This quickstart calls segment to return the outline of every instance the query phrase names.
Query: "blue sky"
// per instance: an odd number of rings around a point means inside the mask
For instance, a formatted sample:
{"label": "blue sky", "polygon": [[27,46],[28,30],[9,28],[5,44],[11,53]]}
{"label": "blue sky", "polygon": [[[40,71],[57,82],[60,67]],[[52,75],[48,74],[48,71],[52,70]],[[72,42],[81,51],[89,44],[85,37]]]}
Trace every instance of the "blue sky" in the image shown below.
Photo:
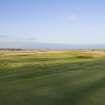
{"label": "blue sky", "polygon": [[4,43],[8,48],[8,44],[16,46],[24,44],[35,43],[50,43],[77,44],[83,44],[81,45],[90,44],[105,44],[105,0],[0,0],[0,47],[4,46]]}

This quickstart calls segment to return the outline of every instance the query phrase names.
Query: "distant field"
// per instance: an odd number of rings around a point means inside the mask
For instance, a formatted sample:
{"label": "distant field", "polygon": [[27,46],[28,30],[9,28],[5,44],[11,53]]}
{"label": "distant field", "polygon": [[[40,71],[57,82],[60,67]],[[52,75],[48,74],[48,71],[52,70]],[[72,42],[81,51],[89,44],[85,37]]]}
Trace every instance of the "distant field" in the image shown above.
{"label": "distant field", "polygon": [[0,53],[0,105],[105,105],[105,52],[103,51],[77,50],[66,50],[62,51],[52,50],[42,50],[10,51],[5,51],[1,50]]}

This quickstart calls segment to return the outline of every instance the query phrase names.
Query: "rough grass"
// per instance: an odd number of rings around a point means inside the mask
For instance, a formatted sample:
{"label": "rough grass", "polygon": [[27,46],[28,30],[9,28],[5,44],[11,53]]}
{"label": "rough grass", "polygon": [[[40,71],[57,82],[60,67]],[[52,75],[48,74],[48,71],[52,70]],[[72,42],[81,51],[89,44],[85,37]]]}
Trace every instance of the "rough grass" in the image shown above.
{"label": "rough grass", "polygon": [[76,50],[78,51],[39,51],[19,51],[21,52],[13,51],[14,52],[8,51],[9,52],[5,51],[0,52],[0,105],[105,105],[105,58],[103,57],[95,57],[83,51]]}

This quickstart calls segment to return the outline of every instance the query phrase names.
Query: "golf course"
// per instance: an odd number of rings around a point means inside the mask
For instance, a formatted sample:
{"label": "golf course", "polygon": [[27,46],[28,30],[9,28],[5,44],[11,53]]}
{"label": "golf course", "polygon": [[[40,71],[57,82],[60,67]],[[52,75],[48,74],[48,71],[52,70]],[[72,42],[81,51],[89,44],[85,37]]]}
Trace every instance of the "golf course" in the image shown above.
{"label": "golf course", "polygon": [[78,50],[61,50],[63,51],[57,50],[28,50],[16,51],[6,50],[8,51],[1,50],[0,53],[0,105],[105,105],[105,52],[103,51],[98,51]]}

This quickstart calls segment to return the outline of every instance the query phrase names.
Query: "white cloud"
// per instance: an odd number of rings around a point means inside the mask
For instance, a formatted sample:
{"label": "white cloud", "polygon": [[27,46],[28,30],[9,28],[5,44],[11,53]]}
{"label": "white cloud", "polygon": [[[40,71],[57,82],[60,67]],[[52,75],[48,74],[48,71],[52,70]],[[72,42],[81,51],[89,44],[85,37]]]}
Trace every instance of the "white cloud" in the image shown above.
{"label": "white cloud", "polygon": [[0,35],[0,42],[6,42],[4,43],[11,42],[35,42],[36,40],[36,38],[32,37],[16,37],[3,35]]}
{"label": "white cloud", "polygon": [[75,15],[71,15],[67,17],[66,20],[69,21],[73,22],[74,21],[78,21],[79,19],[79,17]]}
{"label": "white cloud", "polygon": [[0,35],[0,38],[5,38],[9,36],[6,35]]}

